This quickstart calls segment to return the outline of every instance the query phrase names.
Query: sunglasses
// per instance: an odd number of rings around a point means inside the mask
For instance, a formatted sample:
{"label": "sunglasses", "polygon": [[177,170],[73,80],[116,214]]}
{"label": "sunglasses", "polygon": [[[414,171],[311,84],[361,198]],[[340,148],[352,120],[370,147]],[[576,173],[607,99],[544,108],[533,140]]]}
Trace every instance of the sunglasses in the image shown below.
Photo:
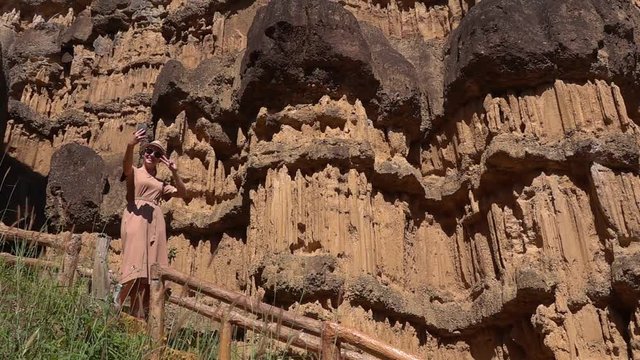
{"label": "sunglasses", "polygon": [[154,150],[151,148],[146,148],[145,151],[146,154],[151,155],[152,155],[157,158],[161,158],[163,154],[160,151]]}

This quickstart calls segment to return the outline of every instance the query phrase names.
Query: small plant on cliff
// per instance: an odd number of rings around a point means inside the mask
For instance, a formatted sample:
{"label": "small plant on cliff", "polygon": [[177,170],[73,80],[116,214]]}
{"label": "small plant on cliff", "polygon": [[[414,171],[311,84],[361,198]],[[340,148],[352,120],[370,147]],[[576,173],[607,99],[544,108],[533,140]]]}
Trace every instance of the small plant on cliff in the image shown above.
{"label": "small plant on cliff", "polygon": [[174,261],[177,256],[177,248],[172,246],[168,250],[168,260],[170,264]]}

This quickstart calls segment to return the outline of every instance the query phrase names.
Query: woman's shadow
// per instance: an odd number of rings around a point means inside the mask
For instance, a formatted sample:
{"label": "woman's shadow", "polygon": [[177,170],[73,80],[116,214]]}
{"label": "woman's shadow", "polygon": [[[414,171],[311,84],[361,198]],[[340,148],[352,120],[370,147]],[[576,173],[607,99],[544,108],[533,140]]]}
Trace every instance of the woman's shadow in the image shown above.
{"label": "woman's shadow", "polygon": [[151,223],[153,219],[153,213],[155,209],[155,208],[148,204],[144,204],[138,207],[135,203],[128,203],[127,208],[128,211],[133,214],[137,216],[139,216],[143,218],[149,223]]}

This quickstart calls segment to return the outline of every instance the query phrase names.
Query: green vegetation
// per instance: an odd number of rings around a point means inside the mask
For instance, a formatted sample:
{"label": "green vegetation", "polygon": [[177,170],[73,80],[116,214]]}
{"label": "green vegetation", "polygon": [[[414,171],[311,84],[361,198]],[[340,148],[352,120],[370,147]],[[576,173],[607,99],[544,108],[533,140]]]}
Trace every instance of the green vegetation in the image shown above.
{"label": "green vegetation", "polygon": [[[149,340],[144,332],[129,330],[142,324],[131,324],[132,318],[125,318],[109,303],[92,299],[89,294],[87,281],[80,278],[72,288],[64,288],[58,285],[53,272],[29,267],[22,264],[8,265],[0,260],[0,359],[98,359],[102,360],[119,359],[135,360],[144,358],[150,352]],[[167,358],[180,359],[217,359],[218,335],[214,324],[184,309],[179,309],[174,318],[168,321],[168,347]],[[262,359],[266,360],[287,359],[314,359],[313,355],[295,355],[282,348],[282,344],[264,335],[254,333],[243,343],[233,344],[232,357],[236,359]],[[196,331],[185,324],[204,321],[206,330]]]}
{"label": "green vegetation", "polygon": [[127,333],[116,312],[107,304],[92,300],[87,293],[87,284],[82,282],[69,289],[59,287],[53,275],[47,272],[28,268],[20,264],[9,266],[2,263],[0,267],[0,358],[7,359],[142,359],[148,348],[148,342],[145,335]]}

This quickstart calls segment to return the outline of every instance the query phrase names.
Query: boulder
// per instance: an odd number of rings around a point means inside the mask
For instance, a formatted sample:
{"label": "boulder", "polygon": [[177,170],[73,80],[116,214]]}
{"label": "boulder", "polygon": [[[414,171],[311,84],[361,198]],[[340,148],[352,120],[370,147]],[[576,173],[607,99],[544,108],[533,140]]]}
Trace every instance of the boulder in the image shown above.
{"label": "boulder", "polygon": [[11,119],[23,125],[32,132],[37,134],[44,138],[52,140],[54,136],[61,130],[68,126],[79,127],[87,125],[87,121],[85,115],[77,109],[70,109],[66,110],[56,117],[52,119],[39,114],[23,103],[9,98],[8,103],[8,114]]}
{"label": "boulder", "polygon": [[121,217],[127,203],[126,198],[126,181],[124,181],[122,173],[122,165],[123,153],[114,153],[103,157],[105,177],[105,190],[99,210],[102,224],[105,227],[100,230],[115,238],[121,237],[120,231]]}
{"label": "boulder", "polygon": [[363,274],[352,280],[347,287],[347,295],[351,304],[376,311],[381,311],[387,314],[392,314],[395,316],[409,318],[420,316],[420,310],[413,306],[412,299],[401,292],[388,286],[383,285],[378,278],[367,274]]}
{"label": "boulder", "polygon": [[599,136],[577,133],[564,139],[555,144],[540,144],[534,136],[526,136],[515,134],[500,134],[492,139],[483,156],[485,165],[484,169],[485,173],[498,169],[502,172],[519,173],[545,168],[559,169],[570,164],[575,167],[596,163],[614,168],[623,169],[638,170],[640,158],[640,149],[634,137],[629,134],[606,134]]}
{"label": "boulder", "polygon": [[21,33],[17,34],[9,49],[7,59],[9,85],[10,91],[19,93],[22,86],[28,83],[37,83],[41,80],[40,84],[50,86],[59,80],[62,73],[63,68],[60,64],[61,60],[61,35],[64,29],[62,25],[49,23],[39,23],[32,28],[28,29]]}
{"label": "boulder", "polygon": [[169,40],[174,37],[180,35],[183,31],[187,30],[191,27],[197,26],[197,23],[208,16],[212,17],[215,11],[214,8],[218,11],[222,11],[221,7],[225,6],[224,2],[220,2],[212,0],[190,0],[183,4],[173,12],[169,13],[162,23],[162,33],[165,39]]}
{"label": "boulder", "polygon": [[79,13],[75,20],[67,30],[62,34],[61,43],[64,45],[69,45],[89,43],[92,42],[93,27],[90,10],[86,9]]}
{"label": "boulder", "polygon": [[326,1],[313,1],[275,0],[259,10],[249,31],[241,72],[242,79],[238,95],[241,110],[253,117],[262,106],[271,111],[280,111],[288,105],[314,104],[326,95],[334,99],[346,96],[349,101],[361,100],[369,116],[378,126],[402,128],[412,136],[419,134],[421,122],[421,92],[418,86],[416,71],[412,64],[393,48],[380,29],[365,23],[359,23],[352,14],[337,3]]}
{"label": "boulder", "polygon": [[213,148],[217,154],[229,155],[238,150],[235,142],[229,135],[230,131],[226,130],[223,126],[218,123],[210,121],[204,118],[199,118],[195,124],[195,129],[197,133],[203,135],[204,137]]}
{"label": "boulder", "polygon": [[420,171],[410,164],[402,157],[394,157],[394,158],[380,162],[375,163],[372,181],[376,188],[392,192],[399,192],[424,196],[427,192],[423,183]]}
{"label": "boulder", "polygon": [[328,164],[343,169],[356,169],[360,171],[365,171],[374,168],[374,152],[370,143],[351,139],[338,139],[334,138],[314,139],[301,138],[290,142],[259,142],[251,147],[247,162],[249,171],[255,176],[266,173],[270,169],[275,169],[285,166],[292,172],[299,170],[308,171],[322,169]]}
{"label": "boulder", "polygon": [[154,117],[172,121],[180,112],[185,111],[189,119],[196,119],[202,117],[215,122],[222,121],[229,122],[235,110],[235,105],[232,100],[232,94],[235,90],[234,82],[237,71],[237,65],[232,58],[227,58],[221,61],[217,59],[203,60],[194,70],[188,70],[178,60],[170,60],[163,67],[155,83],[153,95],[151,100]]}
{"label": "boulder", "polygon": [[102,201],[106,178],[104,161],[93,149],[76,143],[71,143],[63,146],[53,154],[47,187],[47,199],[46,212],[51,224],[57,227],[61,230],[74,228],[75,232],[88,231],[94,231],[100,223],[99,209]]}
{"label": "boulder", "polygon": [[454,111],[459,104],[485,94],[510,89],[529,88],[558,79],[573,81],[582,81],[596,78],[616,82],[627,94],[634,91],[638,82],[637,45],[640,41],[640,35],[636,30],[640,24],[640,12],[633,2],[622,0],[561,0],[542,0],[538,1],[516,0],[482,1],[472,8],[449,38],[446,63],[445,86],[447,110]]}
{"label": "boulder", "polygon": [[14,9],[19,10],[23,18],[33,18],[34,15],[39,15],[45,18],[49,18],[58,14],[65,14],[71,8],[77,13],[85,8],[90,4],[91,0],[15,0],[11,1],[3,1],[0,5],[0,13],[10,12]]}
{"label": "boulder", "polygon": [[300,0],[275,0],[258,10],[247,36],[247,46],[243,60],[241,71],[242,79],[239,92],[239,100],[241,108],[244,112],[255,115],[261,106],[277,111],[289,105],[316,103],[324,94],[336,99],[346,95],[351,102],[358,98],[364,102],[368,102],[375,97],[380,84],[374,73],[369,47],[354,16],[337,3],[326,1]]}
{"label": "boulder", "polygon": [[130,14],[127,10],[132,0],[93,0],[91,4],[91,11],[93,26],[99,34],[115,33],[122,30],[127,30],[130,25]]}
{"label": "boulder", "polygon": [[374,75],[380,85],[375,96],[371,101],[367,110],[374,115],[377,123],[383,126],[400,128],[406,130],[406,134],[413,137],[419,133],[421,122],[421,92],[418,86],[418,76],[414,67],[408,60],[391,46],[380,28],[361,22],[360,27],[363,35],[369,47],[371,55],[371,64]]}
{"label": "boulder", "polygon": [[248,222],[248,207],[245,202],[245,196],[240,192],[235,197],[217,202],[212,205],[195,205],[193,201],[187,205],[183,202],[173,205],[167,216],[171,230],[177,232],[193,234],[209,234],[215,232],[221,232],[226,230],[245,226]]}
{"label": "boulder", "polygon": [[49,138],[51,134],[51,125],[47,118],[33,111],[30,107],[19,101],[12,99],[8,100],[8,114],[10,118],[19,123],[24,125],[30,131],[44,137]]}
{"label": "boulder", "polygon": [[444,79],[445,67],[444,52],[445,40],[437,38],[426,40],[418,35],[400,39],[394,40],[394,47],[414,66],[416,73],[416,79],[421,91],[421,132],[428,136],[431,130],[437,127],[436,121],[443,118],[444,112]]}
{"label": "boulder", "polygon": [[318,254],[301,256],[287,253],[267,255],[255,269],[256,283],[267,291],[267,296],[277,299],[279,303],[311,302],[319,300],[329,299],[338,304],[339,298],[344,291],[343,287],[345,282],[344,276],[338,269],[338,261],[334,256],[327,254]]}
{"label": "boulder", "polygon": [[62,26],[58,24],[48,23],[38,23],[35,27],[25,30],[17,35],[13,44],[10,60],[14,61],[38,59],[43,58],[53,58],[59,55],[60,49],[60,36],[63,30]]}
{"label": "boulder", "polygon": [[91,7],[92,24],[95,31],[100,35],[109,34],[114,34],[120,31],[125,31],[129,29],[134,22],[137,26],[148,25],[155,26],[161,22],[161,18],[166,15],[166,11],[156,5],[167,3],[166,1],[158,0],[92,0]]}
{"label": "boulder", "polygon": [[629,250],[623,253],[617,253],[611,267],[611,279],[613,288],[616,295],[628,306],[635,306],[640,298],[640,252],[634,250],[634,251]]}
{"label": "boulder", "polygon": [[184,103],[189,94],[183,87],[189,87],[185,80],[187,71],[179,60],[169,60],[162,68],[155,82],[152,100],[153,113],[157,117],[168,118],[175,118],[181,112],[184,107]]}

